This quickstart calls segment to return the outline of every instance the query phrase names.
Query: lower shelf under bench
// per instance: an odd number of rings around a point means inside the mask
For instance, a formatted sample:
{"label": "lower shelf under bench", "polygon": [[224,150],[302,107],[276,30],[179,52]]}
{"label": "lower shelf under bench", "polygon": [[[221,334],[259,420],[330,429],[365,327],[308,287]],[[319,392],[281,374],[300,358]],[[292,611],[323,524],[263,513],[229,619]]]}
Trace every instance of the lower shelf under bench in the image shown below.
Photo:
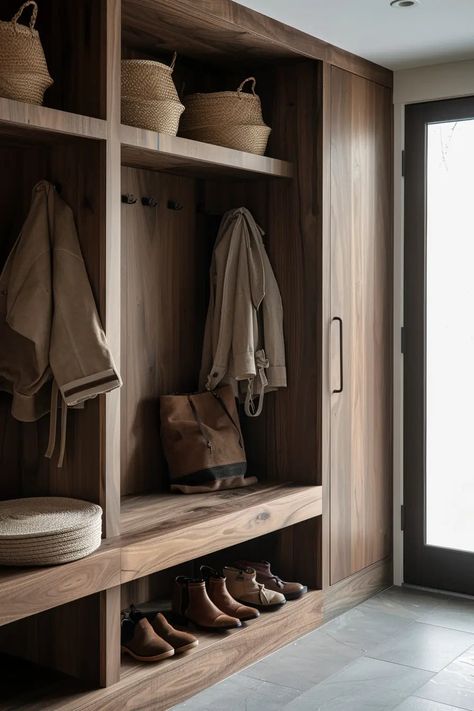
{"label": "lower shelf under bench", "polygon": [[31,711],[46,708],[51,711],[107,711],[149,709],[164,711],[188,697],[245,667],[321,624],[323,595],[321,591],[314,590],[307,593],[299,600],[290,602],[275,612],[264,613],[257,619],[246,623],[242,628],[224,633],[192,632],[199,638],[199,646],[187,653],[156,663],[138,663],[127,655],[122,655],[121,681],[105,689],[87,690],[78,682],[61,675],[52,676],[45,673],[43,689],[39,683],[25,691],[10,702],[0,697],[0,711],[11,711],[19,709]]}
{"label": "lower shelf under bench", "polygon": [[[236,672],[354,606],[390,585],[392,581],[391,559],[377,563],[324,591],[311,590],[299,600],[293,601],[273,613],[264,613],[256,620],[249,622],[243,628],[222,634],[198,632],[199,646],[187,653],[155,664],[140,664],[124,654],[122,661],[120,680],[106,689],[88,689],[82,684],[62,675],[43,673],[41,669],[31,670],[31,665],[20,660],[11,660],[12,665],[17,665],[15,675],[21,693],[8,697],[5,683],[0,690],[0,711],[37,711],[45,709],[52,711],[141,711],[147,709],[158,711],[168,709],[203,689]],[[0,656],[4,677],[9,668]]]}
{"label": "lower shelf under bench", "polygon": [[281,608],[273,612],[262,612],[259,618],[245,623],[242,628],[221,633],[191,631],[199,640],[199,646],[189,652],[153,665],[136,662],[128,655],[123,655],[120,687],[125,682],[127,686],[127,692],[120,692],[120,699],[133,698],[133,708],[145,708],[153,700],[155,709],[165,709],[230,675],[313,629],[322,622],[322,607],[323,597],[321,591],[311,589],[299,600],[288,602]]}

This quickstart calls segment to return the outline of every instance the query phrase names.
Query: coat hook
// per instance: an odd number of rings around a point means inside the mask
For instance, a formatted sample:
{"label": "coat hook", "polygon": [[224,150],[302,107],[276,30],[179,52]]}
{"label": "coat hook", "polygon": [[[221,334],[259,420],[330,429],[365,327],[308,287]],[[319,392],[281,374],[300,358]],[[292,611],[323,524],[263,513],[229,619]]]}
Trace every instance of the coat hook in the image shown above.
{"label": "coat hook", "polygon": [[168,209],[178,211],[183,209],[183,205],[177,201],[172,200],[168,200],[167,205]]}
{"label": "coat hook", "polygon": [[141,200],[142,205],[145,206],[151,207],[155,207],[158,205],[158,201],[155,198],[151,197],[142,197]]}
{"label": "coat hook", "polygon": [[123,194],[121,195],[121,199],[122,203],[127,204],[129,205],[134,204],[137,202],[137,198],[132,194],[126,193],[128,194]]}

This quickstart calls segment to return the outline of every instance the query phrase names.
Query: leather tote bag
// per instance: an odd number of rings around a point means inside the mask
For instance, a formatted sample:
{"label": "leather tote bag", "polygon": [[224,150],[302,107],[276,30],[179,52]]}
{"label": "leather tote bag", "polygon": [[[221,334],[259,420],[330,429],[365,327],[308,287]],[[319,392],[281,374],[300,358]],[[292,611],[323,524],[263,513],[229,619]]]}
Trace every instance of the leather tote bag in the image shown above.
{"label": "leather tote bag", "polygon": [[199,493],[247,486],[257,481],[255,477],[246,477],[247,462],[234,395],[231,386],[225,386],[215,390],[191,395],[169,395],[160,397],[161,433],[164,453],[168,463],[171,490],[184,493]]}

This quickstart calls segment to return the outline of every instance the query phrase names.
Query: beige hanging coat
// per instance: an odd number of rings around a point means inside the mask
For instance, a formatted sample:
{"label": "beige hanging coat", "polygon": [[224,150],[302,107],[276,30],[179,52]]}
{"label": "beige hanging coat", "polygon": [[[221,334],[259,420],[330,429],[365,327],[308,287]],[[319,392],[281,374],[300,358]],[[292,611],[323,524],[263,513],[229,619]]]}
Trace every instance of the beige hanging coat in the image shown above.
{"label": "beige hanging coat", "polygon": [[[213,252],[210,274],[210,300],[206,323],[200,379],[201,388],[214,389],[220,384],[232,384],[235,394],[245,402],[245,411],[248,416],[257,416],[262,412],[264,392],[287,386],[283,327],[283,307],[277,282],[263,244],[262,231],[247,208],[239,208],[228,212],[224,215]],[[255,407],[254,400],[258,395],[259,401]]]}
{"label": "beige hanging coat", "polygon": [[46,456],[52,456],[55,442],[57,403],[60,394],[62,413],[62,434],[59,467],[64,455],[67,408],[80,405],[87,400],[121,385],[98,315],[80,248],[72,211],[49,182],[43,180],[34,187],[30,210],[19,237],[8,258],[0,277],[0,389],[12,394],[12,416],[23,422],[35,421],[51,410],[50,440]]}

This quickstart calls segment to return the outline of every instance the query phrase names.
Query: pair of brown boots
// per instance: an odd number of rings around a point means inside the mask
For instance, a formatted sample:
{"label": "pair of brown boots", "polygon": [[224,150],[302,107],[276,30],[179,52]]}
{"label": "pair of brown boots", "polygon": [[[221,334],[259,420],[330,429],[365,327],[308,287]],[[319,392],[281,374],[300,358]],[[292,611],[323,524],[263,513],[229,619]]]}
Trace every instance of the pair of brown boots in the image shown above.
{"label": "pair of brown boots", "polygon": [[175,629],[161,613],[157,613],[149,619],[139,611],[132,606],[130,613],[123,617],[121,628],[121,650],[140,662],[156,662],[170,657],[176,654],[183,653],[197,646],[199,641],[192,635],[186,632]]}
{"label": "pair of brown boots", "polygon": [[258,610],[239,602],[232,597],[226,586],[226,578],[213,569],[207,566],[200,567],[201,578],[191,578],[179,576],[175,581],[172,609],[177,618],[184,623],[192,622],[198,628],[215,631],[226,630],[241,627],[243,622],[260,616]]}

